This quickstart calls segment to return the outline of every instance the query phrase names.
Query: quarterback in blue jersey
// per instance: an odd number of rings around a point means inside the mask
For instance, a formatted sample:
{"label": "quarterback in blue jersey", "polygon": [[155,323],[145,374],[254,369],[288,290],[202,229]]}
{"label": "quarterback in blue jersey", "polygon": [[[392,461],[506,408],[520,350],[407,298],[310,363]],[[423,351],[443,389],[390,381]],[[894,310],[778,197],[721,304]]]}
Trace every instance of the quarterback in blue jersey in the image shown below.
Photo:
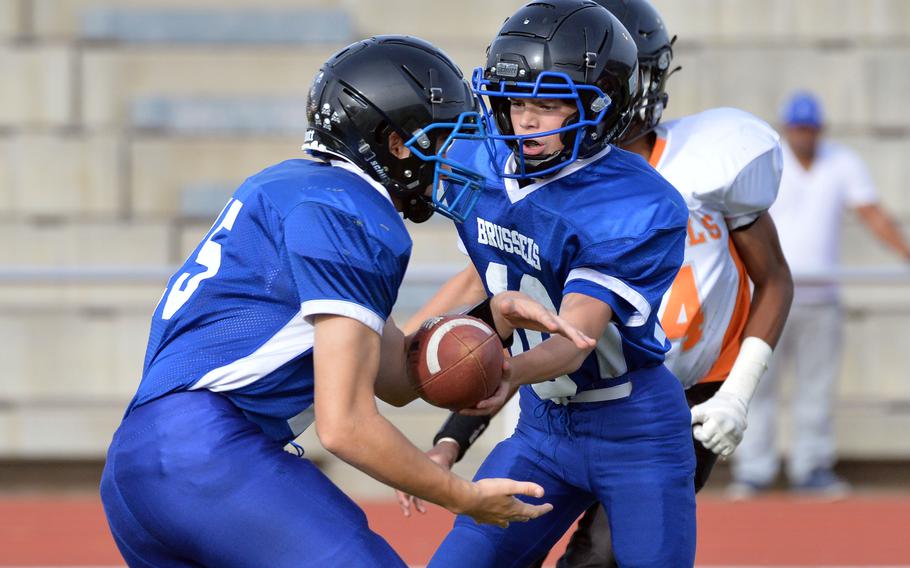
{"label": "quarterback in blue jersey", "polygon": [[[170,280],[153,316],[142,381],[109,448],[101,486],[102,500],[114,539],[129,566],[405,566],[397,554],[369,528],[364,513],[311,463],[282,449],[314,421],[322,444],[334,454],[377,479],[485,523],[503,525],[548,513],[551,505],[523,503],[513,495],[544,496],[540,485],[500,478],[471,484],[436,466],[377,412],[374,394],[396,405],[416,397],[404,380],[405,339],[389,317],[409,259],[412,243],[399,213],[418,222],[436,211],[458,220],[469,215],[480,177],[443,156],[454,140],[484,136],[473,93],[456,66],[438,49],[414,37],[384,36],[356,43],[330,58],[315,79],[308,102],[307,147],[320,161],[288,160],[248,178],[231,198],[200,245]],[[526,296],[513,294],[494,297],[489,307],[500,335],[511,335],[515,325],[565,334],[581,346],[595,343]]]}
{"label": "quarterback in blue jersey", "polygon": [[[546,552],[585,509],[599,500],[609,509],[619,565],[662,568],[692,566],[695,554],[694,458],[688,409],[680,383],[662,364],[669,344],[657,318],[659,302],[682,264],[688,212],[683,197],[639,156],[609,145],[628,127],[640,86],[636,46],[624,27],[607,10],[587,0],[530,3],[508,19],[489,48],[486,64],[474,74],[475,91],[489,100],[488,116],[497,133],[487,153],[482,144],[460,143],[448,156],[484,173],[487,181],[475,207],[457,231],[472,264],[467,273],[482,284],[484,296],[518,289],[557,309],[562,317],[599,340],[595,349],[579,349],[555,336],[519,331],[511,361],[510,386],[468,413],[493,413],[519,387],[521,413],[515,433],[490,452],[476,478],[516,476],[541,483],[555,509],[545,517],[503,528],[482,526],[460,515],[429,566],[526,567]],[[479,291],[456,280],[431,302],[432,309],[442,311]]]}

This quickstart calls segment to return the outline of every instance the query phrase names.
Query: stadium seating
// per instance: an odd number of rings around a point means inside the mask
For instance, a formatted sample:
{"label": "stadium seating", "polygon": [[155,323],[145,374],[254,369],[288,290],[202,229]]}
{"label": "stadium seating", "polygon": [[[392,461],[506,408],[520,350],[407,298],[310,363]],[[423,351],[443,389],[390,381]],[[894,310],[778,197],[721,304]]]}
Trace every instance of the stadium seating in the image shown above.
{"label": "stadium seating", "polygon": [[[482,61],[485,46],[501,22],[521,1],[416,2],[411,0],[87,0],[0,0],[0,279],[0,457],[100,457],[141,372],[149,313],[160,295],[164,278],[91,278],[71,283],[16,276],[14,268],[173,266],[192,250],[229,193],[247,176],[272,163],[299,155],[305,125],[303,106],[311,78],[329,55],[355,38],[384,33],[410,33],[438,43],[468,72]],[[673,77],[668,118],[720,105],[741,107],[773,122],[782,97],[795,88],[814,88],[823,94],[833,137],[855,146],[869,163],[885,203],[910,230],[910,199],[905,188],[910,172],[910,108],[902,96],[910,90],[910,37],[910,4],[902,0],[654,0],[679,38],[676,60],[684,69]],[[848,337],[839,421],[851,427],[840,429],[841,452],[860,457],[910,456],[910,440],[896,435],[910,427],[910,415],[887,402],[910,399],[907,380],[910,297],[899,287],[867,287],[847,289]],[[414,229],[414,268],[464,263],[446,221],[436,220]],[[845,263],[864,266],[894,261],[851,223],[844,242]],[[425,443],[441,412],[422,404],[390,412],[407,432]],[[404,317],[432,291],[427,284],[403,289],[397,317]]]}

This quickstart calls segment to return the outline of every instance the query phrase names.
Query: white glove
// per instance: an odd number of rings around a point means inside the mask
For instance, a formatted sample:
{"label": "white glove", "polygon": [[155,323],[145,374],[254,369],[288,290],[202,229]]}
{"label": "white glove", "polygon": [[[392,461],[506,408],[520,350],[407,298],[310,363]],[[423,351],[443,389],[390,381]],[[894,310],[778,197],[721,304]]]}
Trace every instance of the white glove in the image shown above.
{"label": "white glove", "polygon": [[742,440],[744,432],[747,426],[747,404],[736,395],[719,390],[712,398],[691,408],[693,431],[694,438],[703,444],[707,449],[720,456],[725,457],[731,454]]}
{"label": "white glove", "polygon": [[691,407],[693,436],[709,450],[722,457],[730,456],[742,440],[747,424],[746,418],[749,403],[772,357],[772,349],[764,340],[750,335],[742,342],[739,353],[727,378],[713,397],[704,403]]}

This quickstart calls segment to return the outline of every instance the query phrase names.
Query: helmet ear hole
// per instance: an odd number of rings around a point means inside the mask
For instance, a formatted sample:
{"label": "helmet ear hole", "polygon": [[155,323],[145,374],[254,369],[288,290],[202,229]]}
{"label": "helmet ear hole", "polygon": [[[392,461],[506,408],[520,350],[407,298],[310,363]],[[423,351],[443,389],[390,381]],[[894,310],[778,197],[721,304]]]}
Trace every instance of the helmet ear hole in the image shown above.
{"label": "helmet ear hole", "polygon": [[405,145],[405,141],[399,133],[390,127],[387,127],[382,129],[378,143],[380,147],[384,147],[392,160],[402,160],[410,157],[411,151]]}

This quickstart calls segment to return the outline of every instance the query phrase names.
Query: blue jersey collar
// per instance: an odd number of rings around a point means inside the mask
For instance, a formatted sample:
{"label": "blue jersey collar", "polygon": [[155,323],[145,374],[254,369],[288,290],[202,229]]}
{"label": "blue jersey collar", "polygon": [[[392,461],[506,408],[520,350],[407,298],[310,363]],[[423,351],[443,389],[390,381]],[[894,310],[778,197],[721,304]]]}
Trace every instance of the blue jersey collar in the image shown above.
{"label": "blue jersey collar", "polygon": [[[577,160],[573,163],[565,167],[555,175],[544,178],[522,187],[519,185],[518,180],[511,178],[503,178],[504,185],[508,196],[512,204],[516,203],[547,184],[565,177],[603,158],[612,150],[613,146],[609,145],[595,155],[585,159]],[[510,153],[503,167],[504,173],[514,173],[516,169],[516,163],[514,153]]]}

